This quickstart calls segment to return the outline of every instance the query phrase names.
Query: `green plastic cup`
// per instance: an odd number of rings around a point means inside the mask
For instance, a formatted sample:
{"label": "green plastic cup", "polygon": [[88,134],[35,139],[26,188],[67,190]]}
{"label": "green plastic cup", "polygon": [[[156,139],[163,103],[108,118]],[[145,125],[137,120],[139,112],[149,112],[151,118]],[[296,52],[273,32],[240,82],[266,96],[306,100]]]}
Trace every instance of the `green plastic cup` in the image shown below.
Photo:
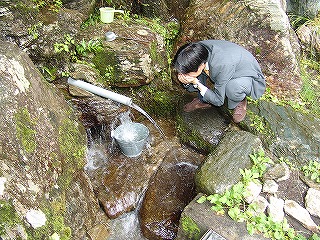
{"label": "green plastic cup", "polygon": [[109,23],[113,22],[114,18],[114,14],[115,12],[124,13],[124,11],[122,10],[115,10],[114,8],[110,7],[103,7],[99,9],[100,11],[100,18],[103,23]]}

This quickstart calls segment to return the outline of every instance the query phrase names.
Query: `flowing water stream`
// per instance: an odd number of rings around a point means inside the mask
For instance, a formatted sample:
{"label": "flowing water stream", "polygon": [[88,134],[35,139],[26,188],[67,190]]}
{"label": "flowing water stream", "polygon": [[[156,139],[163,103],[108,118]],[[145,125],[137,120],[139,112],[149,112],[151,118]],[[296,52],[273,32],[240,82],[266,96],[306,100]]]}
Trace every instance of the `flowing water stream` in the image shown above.
{"label": "flowing water stream", "polygon": [[143,114],[158,130],[163,138],[166,142],[168,145],[166,136],[165,134],[158,124],[155,121],[151,116],[140,107],[137,105],[133,103],[132,102],[131,107],[135,109],[139,112]]}
{"label": "flowing water stream", "polygon": [[[111,148],[109,138],[103,135],[108,131],[103,131],[104,126],[100,129],[103,136],[93,136],[90,130],[87,131],[88,139],[88,147],[87,162],[85,169],[95,182],[98,178],[98,189],[100,189],[100,183],[106,181],[106,173],[103,171],[101,176],[96,176],[94,172],[99,172],[99,170],[108,171],[109,164],[117,169],[122,169],[126,175],[116,172],[112,177],[116,177],[118,173],[121,178],[116,180],[125,182],[128,177],[125,170],[127,166],[131,166],[130,159],[124,158],[120,158],[114,162],[109,162],[109,158],[113,161],[111,157],[113,153],[115,140],[112,133],[118,120],[125,126],[121,134],[124,141],[135,141],[137,133],[130,129],[132,122],[130,116],[130,110],[122,115],[111,124]],[[122,192],[127,189],[120,188],[120,192],[129,198],[122,201],[132,201],[131,197],[136,201],[136,205],[133,211],[124,213],[108,222],[110,234],[107,240],[143,240],[148,239],[143,236],[140,224],[139,214],[140,208],[148,187],[148,179],[146,186],[136,192]],[[170,154],[175,160],[172,167],[176,166],[180,169],[186,166],[193,171],[196,169],[196,165],[184,162],[179,163],[176,155],[176,151],[169,142],[163,130],[150,115],[137,105],[132,103],[132,99],[122,95],[103,89],[82,81],[69,78],[68,83],[79,87],[98,95],[118,102],[126,105],[136,110],[147,118],[159,132],[167,149],[159,146],[164,154],[169,150]],[[163,160],[168,157],[164,155],[161,159],[158,152],[155,158],[159,160],[157,166],[162,166]],[[113,189],[103,183],[101,186],[103,191],[107,187],[111,192],[118,188]],[[178,173],[172,173],[169,178],[172,178],[175,174],[178,181],[181,177]],[[164,185],[168,183],[168,178],[166,177],[163,181]],[[138,175],[138,179],[143,179],[145,176]],[[172,189],[176,189],[176,186],[168,186]],[[188,190],[193,187],[186,185]],[[161,175],[167,176],[164,171]],[[116,190],[115,194],[118,195],[118,190]],[[104,201],[111,201],[108,198]],[[117,165],[120,159],[120,165]],[[180,150],[185,153],[184,149]],[[150,172],[158,170],[154,169]],[[141,171],[143,175],[144,170]],[[134,158],[132,161],[136,161]],[[107,211],[105,208],[107,214],[109,207]],[[115,200],[119,201],[120,199]]]}

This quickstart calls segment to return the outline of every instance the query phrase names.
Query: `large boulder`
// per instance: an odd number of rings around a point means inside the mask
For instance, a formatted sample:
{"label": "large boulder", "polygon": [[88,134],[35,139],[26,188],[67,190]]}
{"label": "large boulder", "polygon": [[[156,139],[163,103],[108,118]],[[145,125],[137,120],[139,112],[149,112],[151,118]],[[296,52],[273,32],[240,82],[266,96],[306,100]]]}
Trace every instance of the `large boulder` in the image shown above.
{"label": "large boulder", "polygon": [[248,104],[248,113],[246,119],[240,124],[246,129],[259,136],[263,142],[265,147],[271,151],[275,157],[288,159],[296,166],[302,166],[309,163],[311,161],[318,161],[320,137],[320,119],[315,115],[294,109],[290,106],[280,106],[268,101],[259,101],[259,102]]}
{"label": "large boulder", "polygon": [[252,165],[249,155],[258,150],[262,147],[262,143],[258,137],[250,133],[243,131],[232,131],[226,133],[226,135],[215,150],[209,155],[201,167],[200,167],[195,176],[196,185],[199,191],[207,194],[222,193],[240,180],[241,176],[239,168],[243,169],[245,168],[249,169]]}
{"label": "large boulder", "polygon": [[86,145],[86,135],[83,127],[78,122],[63,97],[58,95],[56,90],[45,81],[28,56],[17,47],[7,42],[1,42],[0,58],[1,86],[0,106],[1,118],[1,129],[0,134],[1,144],[0,173],[2,190],[0,194],[1,207],[0,211],[2,217],[6,208],[12,209],[5,215],[5,219],[0,225],[1,237],[15,239],[44,239],[54,234],[64,238],[87,239],[87,231],[94,227],[97,219],[100,215],[99,204],[93,193],[90,182],[83,169],[85,163]]}

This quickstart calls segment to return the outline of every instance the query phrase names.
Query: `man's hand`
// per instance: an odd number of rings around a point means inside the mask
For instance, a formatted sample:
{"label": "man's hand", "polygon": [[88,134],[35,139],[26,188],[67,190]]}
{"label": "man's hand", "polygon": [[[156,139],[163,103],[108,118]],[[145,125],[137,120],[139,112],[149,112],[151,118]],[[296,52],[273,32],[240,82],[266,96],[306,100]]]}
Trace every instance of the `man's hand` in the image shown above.
{"label": "man's hand", "polygon": [[194,77],[188,76],[189,75],[179,73],[178,76],[178,80],[183,83],[186,84],[196,84],[198,83],[198,79]]}

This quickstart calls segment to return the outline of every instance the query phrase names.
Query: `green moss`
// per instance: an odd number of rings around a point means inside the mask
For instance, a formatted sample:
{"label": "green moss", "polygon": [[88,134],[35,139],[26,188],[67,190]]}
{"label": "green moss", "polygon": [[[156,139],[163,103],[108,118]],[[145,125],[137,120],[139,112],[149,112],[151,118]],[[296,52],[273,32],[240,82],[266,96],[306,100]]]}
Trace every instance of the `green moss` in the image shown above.
{"label": "green moss", "polygon": [[143,90],[143,96],[142,103],[138,104],[147,112],[152,115],[160,117],[171,117],[171,116],[176,114],[176,110],[175,107],[177,99],[176,95],[167,90],[167,91],[158,90],[155,88],[150,87],[152,86],[145,86],[139,90]]}
{"label": "green moss", "polygon": [[188,217],[184,216],[186,217],[182,217],[181,222],[182,228],[186,235],[187,235],[188,239],[200,239],[200,230],[196,223],[192,218]]}
{"label": "green moss", "polygon": [[186,124],[181,117],[178,117],[177,120],[177,131],[179,135],[181,141],[184,143],[191,145],[195,147],[199,150],[205,153],[208,153],[214,150],[215,146],[207,142],[202,138],[200,133],[196,130],[191,130]]}
{"label": "green moss", "polygon": [[97,79],[99,80],[97,81],[106,86],[109,83],[113,83],[120,79],[121,71],[118,65],[119,64],[117,60],[115,52],[109,51],[100,51],[102,52],[97,52],[93,58],[92,57],[92,61],[94,64],[96,69],[99,70],[100,74],[102,77],[102,79]]}
{"label": "green moss", "polygon": [[35,151],[37,145],[36,142],[36,132],[34,129],[35,125],[33,121],[31,120],[30,115],[27,109],[26,108],[22,108],[15,114],[16,126],[16,130],[18,138],[21,142],[24,149],[27,153],[31,153]]}
{"label": "green moss", "polygon": [[152,41],[150,45],[150,57],[152,61],[152,62],[160,65],[165,65],[167,64],[164,60],[163,56],[159,54],[157,43],[156,41]]}
{"label": "green moss", "polygon": [[74,168],[79,169],[83,167],[84,166],[84,162],[85,152],[86,148],[84,138],[81,133],[78,127],[78,123],[70,120],[71,119],[65,119],[62,124],[59,128],[59,143],[61,152],[67,157],[67,162],[71,163],[72,164]]}
{"label": "green moss", "polygon": [[62,168],[63,170],[58,179],[58,184],[62,189],[66,189],[69,185],[76,171],[83,168],[85,161],[86,143],[84,137],[79,130],[76,122],[74,122],[69,119],[65,119],[62,124],[59,128],[59,141],[60,151],[65,157]]}
{"label": "green moss", "polygon": [[6,228],[11,228],[21,223],[21,221],[17,214],[11,200],[9,202],[2,200],[0,200],[0,236],[4,235],[6,232]]}

